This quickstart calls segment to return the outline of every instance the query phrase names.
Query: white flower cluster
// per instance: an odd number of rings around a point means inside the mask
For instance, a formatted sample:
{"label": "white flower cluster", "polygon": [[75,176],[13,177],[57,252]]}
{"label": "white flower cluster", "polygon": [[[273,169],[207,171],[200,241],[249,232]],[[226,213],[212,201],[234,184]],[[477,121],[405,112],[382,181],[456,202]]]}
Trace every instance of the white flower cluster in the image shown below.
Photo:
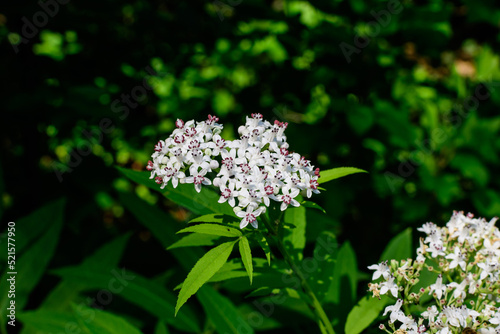
{"label": "white flower cluster", "polygon": [[[250,224],[257,229],[257,218],[270,204],[270,199],[281,203],[281,211],[285,210],[289,205],[296,206],[301,205],[295,198],[302,190],[308,198],[314,193],[319,193],[318,186],[319,169],[312,166],[310,161],[297,153],[291,153],[284,132],[289,124],[277,121],[273,123],[263,120],[263,116],[257,113],[246,118],[246,124],[238,129],[240,140],[226,141],[220,135],[222,128],[217,117],[209,115],[208,120],[200,122],[176,120],[176,128],[168,138],[158,142],[147,167],[155,181],[163,188],[171,181],[174,188],[180,183],[193,183],[196,191],[200,192],[202,185],[213,185],[220,189],[221,196],[218,203],[228,202],[233,208],[237,216],[241,218],[240,229]],[[210,174],[215,176],[212,180]]]}
{"label": "white flower cluster", "polygon": [[[375,271],[371,280],[383,279],[378,283],[370,283],[369,288],[375,298],[387,294],[397,300],[395,304],[385,308],[384,316],[390,312],[389,328],[399,333],[437,333],[441,334],[464,333],[467,327],[470,333],[500,334],[500,284],[499,280],[500,268],[500,231],[495,225],[497,218],[488,221],[476,218],[471,214],[465,215],[461,212],[455,212],[445,227],[439,227],[433,223],[427,223],[417,230],[426,233],[426,238],[420,238],[420,246],[417,250],[417,258],[414,262],[410,259],[399,262],[394,260],[373,265],[367,268]],[[423,286],[415,292],[410,292],[419,281],[420,271],[424,268],[439,275],[428,287]],[[423,295],[432,295],[431,300],[425,303]],[[379,327],[390,333],[383,324]],[[426,310],[420,313],[420,311],[425,304]],[[412,316],[411,312],[419,315]],[[400,323],[398,328],[396,322]]]}

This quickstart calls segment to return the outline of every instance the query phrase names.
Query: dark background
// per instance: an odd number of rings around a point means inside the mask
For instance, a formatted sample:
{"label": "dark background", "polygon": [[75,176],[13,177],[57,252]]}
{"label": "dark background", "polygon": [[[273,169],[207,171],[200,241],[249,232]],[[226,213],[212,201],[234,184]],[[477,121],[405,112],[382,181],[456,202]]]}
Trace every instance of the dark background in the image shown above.
{"label": "dark background", "polygon": [[[149,278],[178,267],[146,228],[138,222],[118,196],[118,191],[127,192],[169,213],[169,223],[179,227],[192,215],[149,189],[124,179],[115,166],[144,170],[156,140],[167,138],[177,118],[203,120],[210,114],[217,115],[225,126],[225,137],[231,139],[248,114],[259,111],[266,119],[286,121],[289,145],[322,169],[351,165],[369,171],[329,183],[326,191],[312,199],[326,209],[328,215],[310,214],[307,235],[310,249],[321,230],[332,230],[341,242],[349,240],[355,249],[360,270],[377,261],[388,240],[408,227],[417,227],[430,220],[443,225],[455,209],[490,218],[500,214],[499,169],[500,90],[499,47],[500,12],[493,1],[337,1],[265,1],[243,0],[197,1],[90,1],[11,2],[0,6],[0,61],[2,65],[0,139],[0,214],[4,223],[18,220],[54,200],[65,198],[63,225],[47,270],[76,264],[114,237],[130,231],[131,236],[120,264]],[[25,309],[37,309],[59,279],[48,272],[36,279]],[[358,289],[365,292],[366,281]]]}

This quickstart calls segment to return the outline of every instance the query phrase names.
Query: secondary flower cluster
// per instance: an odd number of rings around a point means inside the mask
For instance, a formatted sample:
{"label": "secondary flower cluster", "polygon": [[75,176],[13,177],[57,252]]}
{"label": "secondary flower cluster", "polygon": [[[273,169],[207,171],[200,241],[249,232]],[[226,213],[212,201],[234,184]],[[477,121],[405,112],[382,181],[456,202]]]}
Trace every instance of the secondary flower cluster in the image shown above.
{"label": "secondary flower cluster", "polygon": [[[484,219],[474,218],[472,214],[465,215],[461,212],[455,212],[445,227],[439,227],[433,223],[427,223],[417,230],[426,233],[426,238],[421,238],[416,260],[388,261],[367,267],[374,270],[372,281],[381,278],[381,283],[369,283],[369,288],[375,297],[386,294],[396,299],[396,303],[385,308],[384,316],[390,313],[389,327],[396,333],[463,333],[465,329],[469,328],[470,333],[500,334],[500,284],[499,280],[500,268],[500,231],[495,225],[497,218],[488,221]],[[424,280],[420,273],[424,268],[435,275],[431,280]],[[423,280],[416,292],[411,291],[419,282],[419,276]],[[383,324],[379,328],[391,333]]]}
{"label": "secondary flower cluster", "polygon": [[176,128],[168,138],[157,143],[147,167],[155,181],[163,188],[171,181],[174,188],[180,183],[193,183],[199,193],[203,185],[213,185],[220,189],[221,196],[218,203],[228,202],[242,220],[239,227],[243,228],[249,224],[257,228],[257,218],[270,204],[270,200],[281,202],[281,211],[285,210],[289,205],[296,206],[301,205],[295,198],[302,190],[308,198],[314,193],[319,193],[318,186],[319,169],[312,166],[310,161],[297,153],[290,152],[284,131],[289,124],[277,121],[273,123],[263,120],[263,116],[257,113],[246,118],[246,124],[238,129],[240,140],[226,141],[220,135],[222,128],[217,117],[209,115],[207,121],[197,122],[193,120],[184,123],[180,118],[176,122]]}

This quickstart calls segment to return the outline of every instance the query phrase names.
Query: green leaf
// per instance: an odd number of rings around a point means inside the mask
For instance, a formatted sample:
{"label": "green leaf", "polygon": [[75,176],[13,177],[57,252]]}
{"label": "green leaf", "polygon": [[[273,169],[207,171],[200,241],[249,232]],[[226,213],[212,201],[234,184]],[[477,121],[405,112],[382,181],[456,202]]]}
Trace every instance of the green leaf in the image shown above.
{"label": "green leaf", "polygon": [[175,315],[179,311],[180,307],[194,294],[198,291],[198,289],[214,275],[226,262],[237,240],[224,243],[210,250],[201,258],[197,262],[187,276],[180,291],[175,309]]}
{"label": "green leaf", "polygon": [[321,211],[326,214],[326,211],[320,206],[317,203],[309,201],[304,201],[300,203],[303,206],[307,208],[311,208],[316,209],[320,211]]}
{"label": "green leaf", "polygon": [[306,230],[306,211],[304,206],[298,206],[300,207],[288,208],[285,212],[284,222],[287,224],[291,224],[296,228],[290,229],[281,229],[283,236],[283,241],[285,246],[289,252],[292,258],[296,261],[301,261],[303,257],[302,252],[306,244],[306,238],[305,234]]}
{"label": "green leaf", "polygon": [[[212,276],[207,282],[208,283],[220,282],[225,281],[232,279],[246,277],[248,277],[248,273],[246,271],[238,270],[232,270],[228,271],[226,270],[224,271],[220,270]],[[178,284],[173,290],[175,291],[181,289],[183,285],[183,283]],[[261,276],[263,274],[256,272],[254,272],[252,276],[253,278]]]}
{"label": "green leaf", "polygon": [[253,274],[253,269],[252,258],[251,249],[248,240],[245,236],[244,236],[240,238],[239,245],[239,250],[241,257],[243,263],[248,274],[250,280],[250,284],[252,284]]}
{"label": "green leaf", "polygon": [[144,225],[160,242],[164,247],[176,241],[175,234],[176,230],[175,225],[172,224],[173,220],[170,216],[158,208],[147,203],[138,197],[129,193],[119,192],[118,195],[121,202],[127,210],[130,210],[140,223]]}
{"label": "green leaf", "polygon": [[[57,201],[51,202],[39,208],[30,214],[15,221],[16,225],[16,246],[16,253],[19,257],[23,251],[30,245],[40,238],[41,235],[49,229],[55,216],[59,212],[56,210],[61,210],[62,204],[61,200]],[[5,261],[7,260],[7,252],[0,252],[0,260]],[[6,243],[7,239],[1,241]]]}
{"label": "green leaf", "polygon": [[263,250],[267,259],[269,267],[271,264],[271,252],[270,247],[264,234],[260,234],[262,235],[256,237],[256,239],[259,244]]}
{"label": "green leaf", "polygon": [[355,298],[357,283],[357,264],[355,252],[348,241],[343,244],[338,253],[333,275],[333,280],[327,295],[327,300],[333,301],[335,303],[339,303],[341,298],[341,292],[347,292],[350,300],[354,300]]}
{"label": "green leaf", "polygon": [[[0,196],[3,196],[5,192],[5,185],[4,181],[3,170],[1,162],[0,163]],[[4,205],[3,201],[0,201],[0,219],[3,215],[4,209]],[[2,259],[7,255],[5,254],[3,254]]]}
{"label": "green leaf", "polygon": [[76,329],[83,333],[108,334],[120,333],[127,334],[142,334],[139,330],[124,319],[110,313],[87,307],[82,304],[73,306],[73,313],[56,311],[40,310],[19,314],[19,319],[26,325],[36,328],[38,332],[51,333],[53,332],[60,333],[74,332]]}
{"label": "green leaf", "polygon": [[317,269],[314,273],[314,275],[310,275],[309,281],[311,282],[311,286],[320,301],[322,301],[326,294],[333,279],[334,270],[339,246],[335,234],[329,231],[322,231],[316,239],[313,258],[318,261]]}
{"label": "green leaf", "polygon": [[357,173],[367,173],[367,171],[358,168],[352,167],[338,167],[340,168],[336,168],[320,172],[320,178],[318,178],[318,183],[320,184],[328,182],[332,180],[340,178],[349,175]]}
{"label": "green leaf", "polygon": [[127,321],[120,317],[110,313],[87,307],[80,305],[74,307],[74,313],[76,314],[79,325],[87,329],[89,333],[102,334],[112,334],[116,333],[131,334],[141,334],[141,332]]}
{"label": "green leaf", "polygon": [[[17,272],[15,300],[16,302],[16,309],[19,311],[23,309],[27,302],[30,294],[36,286],[43,275],[55,251],[60,232],[63,222],[64,200],[59,200],[45,206],[42,210],[48,214],[44,218],[49,218],[50,224],[46,231],[36,240],[31,243],[29,248],[17,258],[15,268],[11,269],[7,267],[1,278],[1,282],[7,282],[6,279],[13,275],[8,272]],[[10,298],[8,298],[10,284],[1,283],[0,292],[0,301],[1,309],[0,313],[2,320],[2,327],[5,327],[7,307]],[[28,226],[32,226],[33,220],[40,223],[39,218],[31,214],[26,222]],[[16,231],[20,231],[24,228],[20,224],[16,224]],[[20,239],[16,236],[16,242]],[[22,279],[23,277],[30,279]]]}
{"label": "green leaf", "polygon": [[161,321],[159,321],[156,326],[154,334],[169,334],[169,332],[167,326]]}
{"label": "green leaf", "polygon": [[[167,214],[157,207],[146,202],[135,195],[119,192],[120,202],[135,216],[138,221],[151,231],[156,238],[165,248],[179,240],[175,233],[177,230],[174,220]],[[173,249],[170,251],[177,260],[181,267],[188,271],[203,254],[201,250],[194,248],[184,248],[182,249]]]}
{"label": "green leaf", "polygon": [[349,242],[345,242],[339,250],[333,274],[333,279],[327,292],[324,300],[327,302],[332,302],[334,305],[334,313],[339,321],[337,325],[343,328],[344,321],[346,320],[348,312],[352,306],[354,306],[356,299],[357,277],[357,263],[355,253]]}
{"label": "green leaf", "polygon": [[378,317],[381,312],[391,299],[386,296],[382,296],[381,300],[372,297],[368,295],[361,299],[358,303],[350,312],[347,317],[345,328],[345,334],[359,334],[371,324]]}
{"label": "green leaf", "polygon": [[216,240],[220,237],[218,236],[211,235],[199,233],[194,233],[188,235],[177,241],[168,247],[167,250],[184,247],[201,246],[211,246],[215,244],[215,240]]}
{"label": "green leaf", "polygon": [[46,310],[41,309],[41,310],[25,312],[17,314],[16,317],[23,323],[24,327],[34,328],[33,333],[65,333],[69,329],[73,330],[74,328],[78,328],[78,321],[74,314],[69,312]]}
{"label": "green leaf", "polygon": [[[261,297],[266,296],[277,295],[282,294],[287,296],[288,297],[299,299],[303,296],[304,296],[304,293],[299,290],[296,290],[288,287],[282,288],[261,287],[251,292],[251,293],[245,296],[245,298],[256,297]],[[307,298],[309,297],[305,297],[303,298]]]}
{"label": "green leaf", "polygon": [[242,236],[241,231],[235,228],[221,225],[217,224],[203,223],[196,225],[187,227],[177,232],[178,233],[194,232],[199,233],[221,236],[230,237],[238,237]]}
{"label": "green leaf", "polygon": [[[117,266],[127,243],[130,237],[131,233],[127,233],[115,239],[104,245],[83,261],[81,265],[83,267],[87,267],[91,270],[92,267],[96,266],[113,268]],[[62,280],[55,288],[51,290],[49,294],[40,307],[47,310],[61,310],[59,311],[69,310],[71,303],[77,300],[80,291],[85,288],[86,285],[78,282]]]}
{"label": "green leaf", "polygon": [[129,302],[140,307],[164,321],[181,330],[198,333],[200,330],[194,313],[187,307],[176,317],[174,317],[174,309],[175,297],[172,293],[153,281],[131,272],[124,269],[95,267],[90,269],[88,266],[78,266],[76,267],[68,267],[52,271],[52,273],[57,275],[69,281],[80,282],[85,285],[86,290],[108,289],[111,293],[119,295]]}
{"label": "green leaf", "polygon": [[412,257],[412,232],[411,228],[407,228],[402,232],[397,235],[390,241],[382,254],[380,258],[380,262],[393,259],[398,261],[403,259],[407,259]]}
{"label": "green leaf", "polygon": [[227,298],[223,296],[209,286],[203,286],[198,292],[196,296],[202,305],[209,319],[211,320],[215,327],[217,332],[221,334],[228,334],[230,333],[235,334],[246,333],[250,334],[254,333],[252,328],[239,313],[233,303]]}
{"label": "green leaf", "polygon": [[213,191],[205,187],[204,186],[199,194],[191,184],[179,184],[177,188],[174,188],[170,183],[162,190],[153,180],[149,179],[150,173],[145,171],[136,171],[124,168],[117,167],[122,174],[131,180],[147,187],[153,190],[160,192],[166,197],[175,203],[184,207],[196,214],[223,213],[234,217],[235,215],[231,207],[226,203],[222,204],[218,203],[219,195]]}
{"label": "green leaf", "polygon": [[208,214],[200,216],[189,221],[188,224],[199,223],[216,223],[226,225],[228,225],[232,223],[236,223],[235,226],[239,226],[240,219],[236,218],[236,217],[224,214],[218,213],[216,214]]}

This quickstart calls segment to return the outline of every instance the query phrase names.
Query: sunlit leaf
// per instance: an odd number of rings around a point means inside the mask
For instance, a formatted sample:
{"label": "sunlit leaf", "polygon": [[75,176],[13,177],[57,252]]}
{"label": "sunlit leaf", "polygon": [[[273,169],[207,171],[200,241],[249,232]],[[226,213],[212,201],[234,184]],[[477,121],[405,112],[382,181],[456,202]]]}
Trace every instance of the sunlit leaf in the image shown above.
{"label": "sunlit leaf", "polygon": [[194,226],[190,226],[179,231],[176,233],[182,233],[191,232],[200,233],[219,236],[234,237],[238,237],[243,235],[240,230],[228,226],[218,225],[219,224],[202,223]]}
{"label": "sunlit leaf", "polygon": [[362,298],[354,308],[349,312],[346,323],[345,328],[345,334],[359,334],[371,324],[379,316],[381,312],[391,299],[386,296],[382,296],[381,300],[375,297],[369,295]]}
{"label": "sunlit leaf", "polygon": [[318,183],[320,184],[328,182],[332,180],[340,178],[349,175],[357,173],[367,173],[367,171],[358,168],[352,167],[338,167],[340,168],[329,169],[331,170],[320,171],[320,178],[318,179]]}
{"label": "sunlit leaf", "polygon": [[197,262],[187,276],[180,291],[175,309],[176,314],[184,303],[194,294],[198,291],[198,289],[214,275],[223,265],[227,260],[237,240],[234,241],[226,242],[210,250],[201,258]]}
{"label": "sunlit leaf", "polygon": [[248,274],[250,280],[250,284],[252,284],[253,275],[253,271],[252,256],[250,246],[248,240],[245,236],[244,236],[240,238],[239,245],[239,250],[241,257],[243,263]]}
{"label": "sunlit leaf", "polygon": [[295,228],[289,229],[282,229],[283,238],[283,242],[285,246],[289,252],[292,258],[296,261],[302,260],[303,256],[302,252],[305,246],[306,242],[305,231],[306,233],[306,209],[302,206],[298,206],[300,207],[289,208],[285,211],[284,222],[293,226]]}
{"label": "sunlit leaf", "polygon": [[337,325],[343,327],[344,322],[351,307],[354,306],[356,300],[357,278],[358,280],[356,255],[349,242],[345,242],[340,249],[337,255],[337,260],[334,267],[333,278],[324,299],[325,302],[330,302],[334,304],[334,311],[339,322]]}
{"label": "sunlit leaf", "polygon": [[175,242],[167,248],[169,250],[177,248],[185,247],[202,246],[210,246],[214,245],[219,236],[199,233],[192,233]]}
{"label": "sunlit leaf", "polygon": [[303,206],[307,208],[311,208],[316,209],[320,211],[321,211],[326,214],[326,211],[321,206],[316,203],[309,201],[304,201],[300,203]]}
{"label": "sunlit leaf", "polygon": [[268,243],[266,238],[263,234],[255,238],[263,250],[265,254],[269,267],[271,264],[271,251]]}

